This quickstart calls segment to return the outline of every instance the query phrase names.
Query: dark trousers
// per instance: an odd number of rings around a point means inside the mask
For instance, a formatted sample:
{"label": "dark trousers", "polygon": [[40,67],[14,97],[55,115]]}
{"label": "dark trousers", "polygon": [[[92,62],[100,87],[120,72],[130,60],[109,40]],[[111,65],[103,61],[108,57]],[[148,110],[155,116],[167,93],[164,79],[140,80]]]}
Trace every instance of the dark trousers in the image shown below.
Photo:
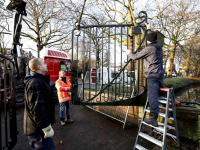
{"label": "dark trousers", "polygon": [[55,150],[55,146],[54,143],[53,138],[46,138],[45,140],[44,136],[42,136],[39,134],[33,134],[29,136],[28,137],[29,141],[29,145],[31,145],[32,149],[35,150]]}
{"label": "dark trousers", "polygon": [[162,88],[163,86],[163,75],[158,75],[156,76],[152,76],[147,78],[148,95],[148,99],[150,108],[150,112],[152,112],[157,115],[159,111],[158,98],[159,95],[162,96],[166,97],[166,93],[162,92],[159,93],[159,88]]}

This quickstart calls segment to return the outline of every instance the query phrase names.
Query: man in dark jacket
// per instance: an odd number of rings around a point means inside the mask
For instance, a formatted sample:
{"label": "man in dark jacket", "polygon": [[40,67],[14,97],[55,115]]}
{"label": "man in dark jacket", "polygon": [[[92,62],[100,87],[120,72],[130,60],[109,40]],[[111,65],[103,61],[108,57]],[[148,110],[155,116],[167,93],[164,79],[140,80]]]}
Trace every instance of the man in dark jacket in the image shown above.
{"label": "man in dark jacket", "polygon": [[29,61],[29,67],[31,70],[29,74],[27,74],[24,81],[26,85],[25,88],[25,94],[24,100],[25,98],[24,121],[24,134],[28,136],[29,142],[29,143],[33,149],[52,150],[56,149],[55,148],[55,147],[53,139],[54,131],[52,127],[53,123],[55,123],[55,107],[54,100],[53,98],[51,89],[46,79],[45,74],[47,71],[47,66],[42,59],[38,58],[35,58]]}
{"label": "man in dark jacket", "polygon": [[[148,46],[146,47],[141,51],[135,54],[130,53],[129,49],[128,51],[127,49],[126,53],[128,56],[130,58],[134,60],[143,59],[144,61],[144,69],[145,75],[147,79],[148,95],[148,100],[150,107],[150,117],[149,119],[145,118],[145,122],[154,126],[158,127],[158,123],[157,121],[159,109],[158,102],[159,88],[163,87],[163,82],[164,74],[162,62],[162,49],[161,45],[157,42],[157,33],[153,31],[149,30],[148,31],[147,38]],[[165,96],[165,94],[164,93],[160,93],[163,94],[160,96]]]}

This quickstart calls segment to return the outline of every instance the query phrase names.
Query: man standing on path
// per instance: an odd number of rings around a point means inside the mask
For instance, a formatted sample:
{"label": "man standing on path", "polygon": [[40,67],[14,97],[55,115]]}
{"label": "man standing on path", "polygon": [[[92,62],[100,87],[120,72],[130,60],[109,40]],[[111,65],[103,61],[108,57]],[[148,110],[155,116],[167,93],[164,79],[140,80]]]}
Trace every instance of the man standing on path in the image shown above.
{"label": "man standing on path", "polygon": [[29,61],[29,68],[31,69],[30,73],[26,75],[24,82],[25,82],[25,94],[24,101],[25,99],[24,105],[25,103],[24,116],[24,134],[28,136],[29,142],[29,143],[34,150],[55,150],[55,147],[53,139],[54,131],[51,125],[55,124],[55,106],[53,97],[52,92],[46,77],[45,74],[48,70],[47,71],[47,66],[42,59],[38,58],[34,58]]}
{"label": "man standing on path", "polygon": [[[71,87],[71,83],[70,78],[65,76],[65,71],[61,70],[60,72],[59,70],[59,78],[56,82],[56,86],[58,95],[58,97],[60,105],[60,119],[61,125],[65,125],[65,122],[70,122],[68,123],[74,122],[72,121],[74,120],[70,119],[69,108],[71,97],[71,90],[70,92]],[[65,115],[66,113],[66,118],[65,120]],[[65,111],[65,114],[64,113]]]}
{"label": "man standing on path", "polygon": [[[145,75],[147,79],[148,95],[148,100],[150,107],[150,117],[149,119],[145,118],[145,122],[152,125],[156,127],[158,127],[158,123],[157,121],[159,109],[158,101],[159,89],[163,87],[163,83],[164,73],[162,62],[162,49],[161,45],[157,42],[157,33],[151,30],[149,25],[147,25],[147,41],[149,44],[141,51],[135,54],[131,53],[128,49],[126,52],[127,56],[133,60],[143,59],[144,61],[144,69]],[[161,95],[165,97],[165,93],[161,93],[163,94]]]}

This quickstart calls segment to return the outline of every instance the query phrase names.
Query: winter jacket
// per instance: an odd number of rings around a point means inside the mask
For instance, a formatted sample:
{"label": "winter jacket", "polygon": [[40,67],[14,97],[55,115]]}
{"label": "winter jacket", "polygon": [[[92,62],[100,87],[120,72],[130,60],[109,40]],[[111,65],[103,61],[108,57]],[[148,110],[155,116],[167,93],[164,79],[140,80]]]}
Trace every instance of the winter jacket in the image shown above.
{"label": "winter jacket", "polygon": [[[69,78],[70,77],[67,77],[63,79],[61,78],[60,78],[56,81],[56,85],[55,85],[57,89],[58,96],[59,102],[63,102],[68,101],[71,99],[71,96],[67,93],[70,92],[71,86],[71,82]],[[63,81],[64,79],[65,81],[65,82]]]}
{"label": "winter jacket", "polygon": [[152,77],[157,76],[161,74],[164,74],[162,62],[162,48],[160,44],[156,41],[154,41],[151,43],[141,51],[135,54],[130,53],[129,52],[128,57],[134,60],[143,59],[144,59],[144,69],[145,75],[148,79],[148,77]]}
{"label": "winter jacket", "polygon": [[30,73],[26,75],[24,82],[25,82],[24,105],[25,103],[24,116],[24,133],[25,135],[29,135],[37,133],[43,133],[41,129],[45,128],[51,124],[55,123],[55,106],[53,97],[51,89],[49,85],[46,80],[46,78],[44,75],[34,72],[31,71]]}

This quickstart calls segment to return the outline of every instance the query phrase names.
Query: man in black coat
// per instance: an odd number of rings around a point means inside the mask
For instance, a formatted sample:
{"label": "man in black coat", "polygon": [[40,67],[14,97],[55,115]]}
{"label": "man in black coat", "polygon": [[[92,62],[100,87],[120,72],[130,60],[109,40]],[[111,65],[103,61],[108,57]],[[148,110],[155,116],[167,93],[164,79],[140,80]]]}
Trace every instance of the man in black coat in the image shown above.
{"label": "man in black coat", "polygon": [[24,113],[24,134],[28,136],[29,142],[29,143],[33,149],[52,150],[56,149],[55,148],[55,147],[53,139],[54,131],[52,127],[53,123],[55,123],[55,106],[53,97],[51,89],[46,79],[45,74],[48,70],[47,71],[47,66],[42,59],[38,58],[35,58],[29,61],[29,67],[31,70],[29,74],[27,74],[24,81],[26,85],[25,88],[24,98],[25,102],[24,101],[25,106]]}

